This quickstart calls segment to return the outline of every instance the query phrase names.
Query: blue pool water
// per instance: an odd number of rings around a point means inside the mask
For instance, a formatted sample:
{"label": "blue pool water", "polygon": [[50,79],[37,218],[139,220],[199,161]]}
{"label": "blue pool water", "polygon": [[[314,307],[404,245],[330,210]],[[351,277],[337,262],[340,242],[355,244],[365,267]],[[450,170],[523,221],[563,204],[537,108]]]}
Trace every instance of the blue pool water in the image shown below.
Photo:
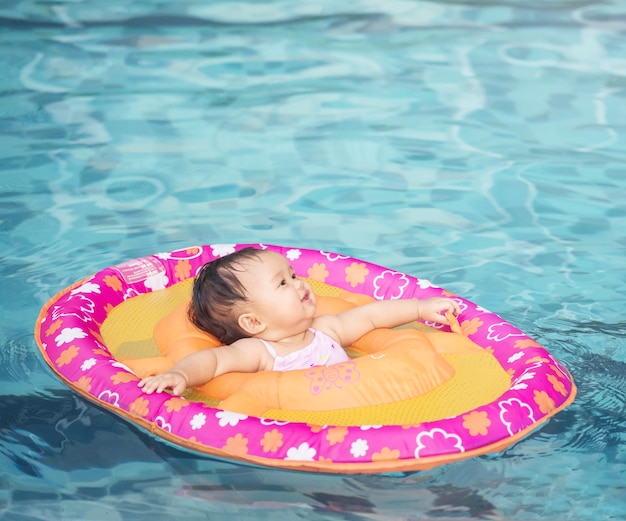
{"label": "blue pool water", "polygon": [[[101,520],[416,519],[617,520],[626,516],[626,330],[625,311],[626,183],[626,3],[549,0],[472,2],[390,0],[236,1],[4,0],[0,5],[0,346],[0,518],[10,520]],[[534,434],[503,453],[403,476],[329,476],[244,467],[179,451],[80,399],[52,375],[40,357],[31,332],[40,308],[56,291],[102,268],[135,257],[196,244],[257,241],[338,251],[426,278],[493,310],[543,343],[572,371],[580,390],[576,402]]]}

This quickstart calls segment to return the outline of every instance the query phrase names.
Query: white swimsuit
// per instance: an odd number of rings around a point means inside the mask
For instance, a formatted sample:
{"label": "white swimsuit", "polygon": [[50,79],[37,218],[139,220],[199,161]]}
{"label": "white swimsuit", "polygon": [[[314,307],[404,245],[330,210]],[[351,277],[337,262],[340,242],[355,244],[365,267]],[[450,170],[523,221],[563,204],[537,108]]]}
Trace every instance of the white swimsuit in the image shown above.
{"label": "white swimsuit", "polygon": [[278,356],[274,348],[266,341],[261,340],[274,360],[273,371],[283,371],[301,369],[317,366],[325,366],[349,360],[348,356],[342,347],[333,339],[319,330],[308,329],[315,334],[312,342],[303,348],[285,356]]}

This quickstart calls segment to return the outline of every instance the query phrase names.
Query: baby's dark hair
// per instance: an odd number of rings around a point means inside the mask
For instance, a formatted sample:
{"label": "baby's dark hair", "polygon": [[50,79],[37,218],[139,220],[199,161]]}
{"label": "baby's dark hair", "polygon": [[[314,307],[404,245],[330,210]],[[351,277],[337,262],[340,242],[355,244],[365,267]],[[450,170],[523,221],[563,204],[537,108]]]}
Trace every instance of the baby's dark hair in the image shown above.
{"label": "baby's dark hair", "polygon": [[252,247],[247,247],[233,253],[206,263],[197,274],[194,281],[191,302],[188,309],[188,317],[195,326],[219,339],[224,344],[231,344],[237,340],[250,336],[239,326],[235,310],[237,303],[242,303],[248,300],[245,289],[238,278],[237,273],[243,270],[242,262],[247,260],[254,259],[258,260],[263,251]]}

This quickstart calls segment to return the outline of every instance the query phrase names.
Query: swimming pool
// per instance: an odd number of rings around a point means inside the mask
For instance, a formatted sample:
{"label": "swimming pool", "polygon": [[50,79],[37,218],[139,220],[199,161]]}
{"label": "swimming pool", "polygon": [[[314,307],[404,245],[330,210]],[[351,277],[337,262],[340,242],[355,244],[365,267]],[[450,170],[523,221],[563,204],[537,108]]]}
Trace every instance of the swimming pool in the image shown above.
{"label": "swimming pool", "polygon": [[[626,227],[626,47],[624,2],[482,2],[473,6],[449,2],[370,1],[338,2],[120,2],[38,2],[14,0],[0,6],[1,40],[0,155],[1,237],[0,368],[0,516],[9,519],[273,519],[387,519],[470,518],[611,520],[623,515],[626,468],[626,352],[624,310]],[[130,258],[196,244],[258,241],[338,251],[426,278],[493,310],[543,343],[572,371],[580,391],[575,403],[534,434],[505,452],[415,474],[394,476],[324,476],[259,469],[210,460],[169,447],[75,396],[52,375],[38,355],[31,331],[40,307],[51,295],[81,277]]]}

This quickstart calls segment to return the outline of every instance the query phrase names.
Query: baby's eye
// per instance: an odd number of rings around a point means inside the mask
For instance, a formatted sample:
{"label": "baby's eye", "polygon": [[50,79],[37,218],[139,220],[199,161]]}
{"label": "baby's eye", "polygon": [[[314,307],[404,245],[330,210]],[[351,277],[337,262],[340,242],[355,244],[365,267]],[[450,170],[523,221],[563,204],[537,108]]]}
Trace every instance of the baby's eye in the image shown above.
{"label": "baby's eye", "polygon": [[294,281],[295,280],[298,278],[296,274],[294,272],[291,277]]}

